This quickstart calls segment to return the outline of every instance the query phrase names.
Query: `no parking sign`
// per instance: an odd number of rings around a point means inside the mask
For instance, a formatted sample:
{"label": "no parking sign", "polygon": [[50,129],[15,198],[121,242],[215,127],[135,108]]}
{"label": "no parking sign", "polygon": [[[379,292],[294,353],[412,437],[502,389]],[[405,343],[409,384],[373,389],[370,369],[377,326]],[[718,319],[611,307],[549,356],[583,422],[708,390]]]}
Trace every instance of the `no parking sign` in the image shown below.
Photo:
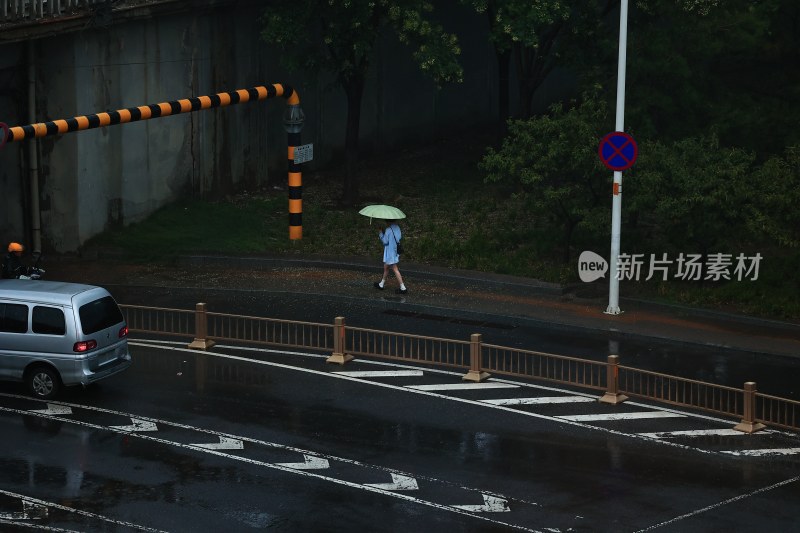
{"label": "no parking sign", "polygon": [[598,150],[598,154],[603,164],[612,171],[621,171],[626,170],[632,167],[636,160],[638,155],[638,147],[635,141],[629,134],[617,131],[607,134],[600,142]]}

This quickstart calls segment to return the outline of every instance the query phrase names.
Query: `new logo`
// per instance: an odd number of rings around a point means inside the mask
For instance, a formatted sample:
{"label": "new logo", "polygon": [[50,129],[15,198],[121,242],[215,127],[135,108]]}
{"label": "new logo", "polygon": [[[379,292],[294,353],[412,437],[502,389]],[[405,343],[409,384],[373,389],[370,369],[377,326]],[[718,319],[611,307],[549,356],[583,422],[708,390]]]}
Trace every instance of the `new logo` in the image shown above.
{"label": "new logo", "polygon": [[578,262],[578,271],[581,281],[586,282],[591,282],[605,276],[605,275],[608,270],[608,264],[604,258],[597,254],[591,251],[585,251],[580,254]]}

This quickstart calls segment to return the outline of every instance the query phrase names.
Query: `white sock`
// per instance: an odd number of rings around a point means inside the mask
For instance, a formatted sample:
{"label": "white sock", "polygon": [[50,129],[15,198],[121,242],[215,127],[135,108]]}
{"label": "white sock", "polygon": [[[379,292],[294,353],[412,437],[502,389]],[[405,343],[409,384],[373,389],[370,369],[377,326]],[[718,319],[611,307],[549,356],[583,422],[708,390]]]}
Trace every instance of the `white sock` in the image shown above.
{"label": "white sock", "polygon": [[383,278],[379,283],[379,285],[382,289],[384,287],[385,281]]}
{"label": "white sock", "polygon": [[401,284],[400,287],[401,290],[406,290],[406,288],[404,284]]}

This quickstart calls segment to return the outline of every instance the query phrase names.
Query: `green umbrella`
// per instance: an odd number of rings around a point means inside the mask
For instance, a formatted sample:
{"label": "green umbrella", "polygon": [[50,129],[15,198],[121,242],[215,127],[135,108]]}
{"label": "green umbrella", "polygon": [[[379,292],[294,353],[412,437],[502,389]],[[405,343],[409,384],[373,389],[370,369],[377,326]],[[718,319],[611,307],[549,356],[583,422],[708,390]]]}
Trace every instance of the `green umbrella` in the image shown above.
{"label": "green umbrella", "polygon": [[359,211],[359,214],[372,218],[375,218],[389,220],[394,220],[406,218],[406,216],[402,211],[395,207],[387,205],[371,205],[365,207]]}

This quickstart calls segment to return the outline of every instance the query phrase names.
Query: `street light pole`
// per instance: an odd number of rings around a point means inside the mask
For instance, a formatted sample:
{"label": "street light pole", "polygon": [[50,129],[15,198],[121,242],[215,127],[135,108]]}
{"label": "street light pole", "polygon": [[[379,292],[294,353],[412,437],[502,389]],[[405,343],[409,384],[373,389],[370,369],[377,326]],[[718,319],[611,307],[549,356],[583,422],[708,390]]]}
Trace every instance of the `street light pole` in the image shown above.
{"label": "street light pole", "polygon": [[[612,202],[612,218],[609,287],[609,303],[605,314],[620,314],[619,301],[618,259],[620,250],[621,216],[622,190],[622,171],[615,171],[613,175]],[[615,131],[624,132],[625,79],[626,75],[627,18],[628,14],[628,0],[621,0],[618,67],[616,114]]]}

